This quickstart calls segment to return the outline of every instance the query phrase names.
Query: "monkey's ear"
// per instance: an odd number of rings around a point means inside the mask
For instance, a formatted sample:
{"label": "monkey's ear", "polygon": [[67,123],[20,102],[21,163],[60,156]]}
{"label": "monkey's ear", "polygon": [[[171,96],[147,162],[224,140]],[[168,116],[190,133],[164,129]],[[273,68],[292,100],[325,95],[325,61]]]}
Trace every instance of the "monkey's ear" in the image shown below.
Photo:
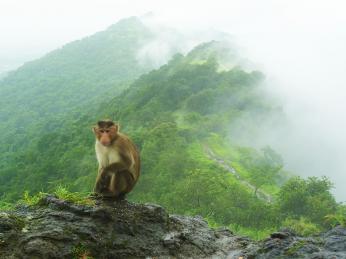
{"label": "monkey's ear", "polygon": [[110,127],[110,128],[114,133],[118,133],[119,129],[119,125],[116,124]]}
{"label": "monkey's ear", "polygon": [[97,128],[98,127],[94,126],[92,127],[92,131],[95,135],[96,134]]}

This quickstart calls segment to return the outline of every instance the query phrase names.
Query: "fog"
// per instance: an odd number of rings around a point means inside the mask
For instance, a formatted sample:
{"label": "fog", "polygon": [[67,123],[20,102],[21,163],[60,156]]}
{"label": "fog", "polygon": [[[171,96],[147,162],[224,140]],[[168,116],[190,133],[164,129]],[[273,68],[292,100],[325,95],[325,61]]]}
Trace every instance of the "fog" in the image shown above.
{"label": "fog", "polygon": [[[180,42],[178,50],[185,52],[201,41],[221,35],[215,31],[230,33],[234,39],[242,56],[250,59],[267,76],[266,87],[281,102],[289,122],[284,125],[276,125],[253,141],[257,145],[269,143],[284,156],[287,168],[303,176],[326,175],[335,183],[334,193],[339,201],[346,201],[346,188],[342,187],[346,180],[346,161],[343,156],[346,152],[346,121],[344,117],[346,110],[346,49],[346,17],[344,13],[346,5],[343,1],[287,0],[272,0],[252,1],[248,0],[210,1],[154,1],[112,0],[56,1],[34,0],[30,1],[10,0],[0,0],[0,73],[18,66],[25,61],[35,58],[68,42],[104,29],[122,18],[130,16],[140,16],[158,32],[158,38],[138,53],[138,59],[154,61],[157,66],[163,63],[170,57],[172,43]],[[184,42],[180,41],[180,36],[162,35],[160,26],[176,28],[183,36]],[[147,19],[147,12],[152,12],[151,18]],[[206,30],[215,33],[205,34]]]}

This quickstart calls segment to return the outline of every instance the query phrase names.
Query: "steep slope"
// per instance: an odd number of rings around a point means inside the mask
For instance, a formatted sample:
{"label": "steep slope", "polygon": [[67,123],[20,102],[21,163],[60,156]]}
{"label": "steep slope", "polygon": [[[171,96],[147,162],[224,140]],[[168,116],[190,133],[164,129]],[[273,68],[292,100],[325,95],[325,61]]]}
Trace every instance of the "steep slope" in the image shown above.
{"label": "steep slope", "polygon": [[[210,42],[198,46],[185,57],[178,54],[166,65],[143,76],[133,84],[131,88],[126,91],[113,101],[113,108],[110,110],[117,112],[114,116],[119,120],[131,120],[131,123],[148,123],[166,113],[183,112],[195,113],[196,116],[203,116],[211,118],[213,114],[220,117],[226,112],[228,116],[227,123],[239,115],[244,111],[246,113],[255,113],[259,116],[263,110],[263,114],[272,110],[272,105],[265,97],[258,86],[263,79],[263,75],[257,71],[248,73],[237,66],[228,71],[220,71],[222,64],[218,57],[222,55],[226,56],[234,50],[224,47],[224,43],[216,42]],[[155,114],[146,115],[146,110],[155,111]]]}
{"label": "steep slope", "polygon": [[[52,113],[68,112],[85,104],[91,104],[100,97],[108,96],[111,90],[115,96],[117,89],[121,90],[121,83],[126,83],[149,69],[140,65],[136,59],[137,52],[152,36],[150,32],[136,17],[121,20],[121,21],[105,30],[83,39],[72,42],[52,52],[37,60],[27,63],[15,71],[10,73],[0,84],[0,95],[5,98],[1,112],[1,119],[8,119],[13,116],[20,116],[22,111],[30,110],[33,115],[48,116]],[[15,104],[17,109],[12,109]]]}
{"label": "steep slope", "polygon": [[[40,59],[27,63],[0,81],[0,94],[2,98],[0,109],[0,129],[3,133],[0,138],[0,153],[13,149],[19,143],[26,144],[38,127],[48,121],[53,120],[68,113],[81,110],[107,100],[109,96],[115,96],[131,81],[150,68],[141,66],[136,59],[137,52],[152,36],[148,29],[136,18],[130,18],[121,21],[106,30],[80,40],[68,44],[59,49],[52,52]],[[4,157],[0,157],[1,162]]]}

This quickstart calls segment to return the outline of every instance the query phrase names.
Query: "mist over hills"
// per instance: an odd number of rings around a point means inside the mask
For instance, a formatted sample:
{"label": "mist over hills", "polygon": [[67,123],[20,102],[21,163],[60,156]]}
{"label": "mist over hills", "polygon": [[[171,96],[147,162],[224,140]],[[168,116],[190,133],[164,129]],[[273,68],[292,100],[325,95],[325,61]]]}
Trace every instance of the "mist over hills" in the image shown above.
{"label": "mist over hills", "polygon": [[[67,44],[61,48],[51,52],[39,59],[34,61],[28,62],[18,69],[10,73],[1,84],[1,95],[8,97],[5,99],[20,101],[23,105],[16,109],[24,107],[42,114],[42,109],[36,106],[35,102],[30,101],[30,99],[41,98],[41,100],[36,99],[36,103],[44,103],[46,112],[63,112],[73,109],[73,107],[87,103],[92,103],[99,97],[106,97],[110,90],[114,90],[114,86],[121,87],[129,81],[149,69],[142,66],[136,61],[136,53],[140,47],[152,36],[146,27],[135,18],[131,18],[120,21],[106,30],[80,40]],[[59,104],[60,100],[68,101],[63,105]],[[12,102],[7,102],[6,106],[11,105]]]}
{"label": "mist over hills", "polygon": [[[53,191],[59,186],[76,192],[91,192],[96,172],[96,161],[93,148],[93,138],[90,128],[99,118],[110,118],[120,122],[121,129],[133,139],[141,150],[143,164],[142,175],[138,185],[129,198],[136,201],[160,203],[175,213],[201,215],[209,220],[210,224],[231,226],[239,231],[254,233],[265,233],[279,226],[292,224],[292,220],[301,224],[310,224],[317,229],[324,229],[323,217],[337,212],[338,206],[330,192],[331,185],[327,179],[288,179],[292,174],[286,171],[281,156],[269,147],[258,149],[240,145],[232,133],[232,124],[238,124],[237,130],[256,132],[258,125],[267,118],[282,113],[279,104],[260,87],[265,77],[261,72],[245,69],[246,60],[239,56],[235,48],[224,42],[212,41],[199,44],[186,54],[175,53],[166,64],[159,67],[157,62],[142,62],[143,54],[157,37],[152,30],[136,18],[132,17],[121,21],[105,30],[81,40],[70,43],[38,60],[29,62],[11,73],[0,82],[0,93],[4,100],[0,107],[1,130],[5,133],[0,136],[0,181],[7,184],[0,185],[0,198],[7,203],[20,198],[25,190],[30,194],[42,191]],[[169,56],[182,48],[178,47],[165,52]],[[297,210],[296,201],[302,202]],[[298,185],[299,192],[292,191]],[[301,196],[308,197],[301,201]]]}
{"label": "mist over hills", "polygon": [[7,76],[7,72],[0,72],[0,80],[5,77]]}

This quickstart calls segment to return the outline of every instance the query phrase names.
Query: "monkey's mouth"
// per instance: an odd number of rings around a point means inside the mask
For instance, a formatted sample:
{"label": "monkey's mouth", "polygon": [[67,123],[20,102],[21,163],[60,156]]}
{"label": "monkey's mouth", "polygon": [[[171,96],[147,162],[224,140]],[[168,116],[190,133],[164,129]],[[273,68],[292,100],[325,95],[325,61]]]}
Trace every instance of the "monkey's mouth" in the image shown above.
{"label": "monkey's mouth", "polygon": [[102,145],[106,147],[112,146],[110,145],[113,143],[109,142],[100,142],[101,144]]}

